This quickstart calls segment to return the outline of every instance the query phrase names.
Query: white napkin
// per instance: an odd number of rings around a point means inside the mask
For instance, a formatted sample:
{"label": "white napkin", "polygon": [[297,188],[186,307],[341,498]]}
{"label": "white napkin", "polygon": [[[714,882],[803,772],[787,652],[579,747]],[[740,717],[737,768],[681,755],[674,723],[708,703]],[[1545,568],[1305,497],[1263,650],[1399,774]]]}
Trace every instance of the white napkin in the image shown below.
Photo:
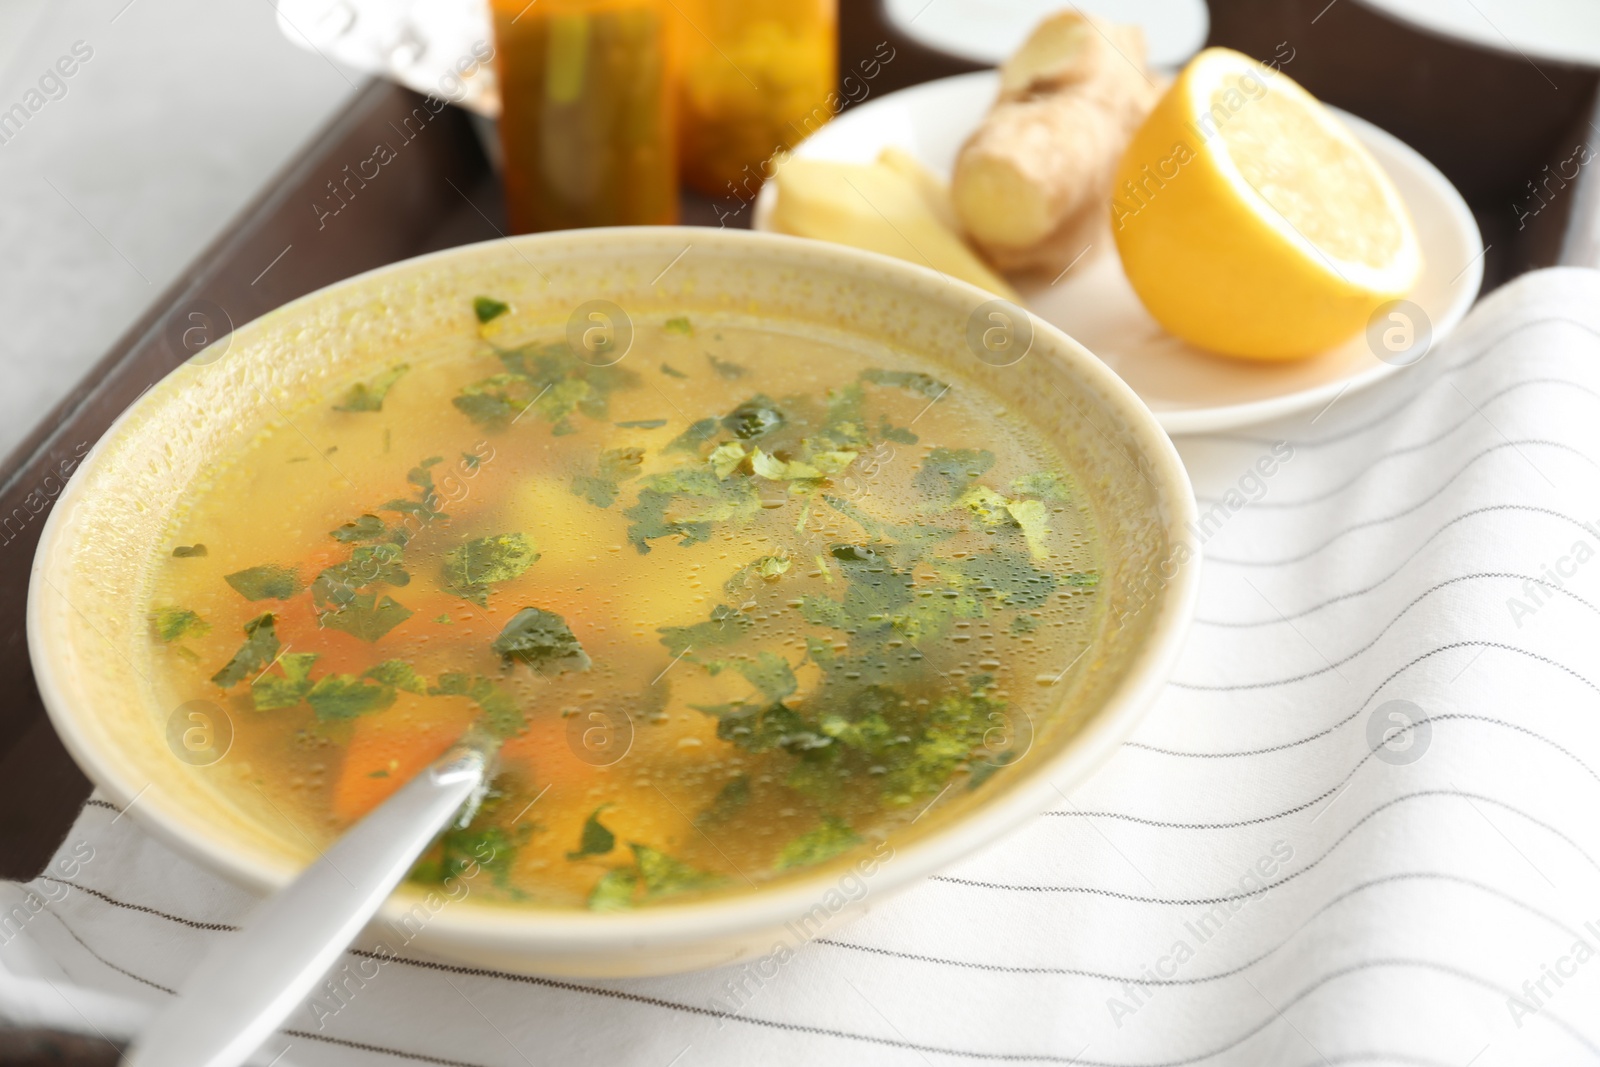
{"label": "white napkin", "polygon": [[[1180,441],[1208,519],[1200,613],[1172,683],[1138,734],[1095,779],[994,847],[775,964],[647,980],[558,982],[451,966],[410,953],[383,965],[352,955],[352,972],[376,975],[300,1012],[268,1050],[295,1064],[464,1064],[497,1067],[563,1062],[630,1065],[908,1064],[983,1060],[1116,1066],[1394,1063],[1428,1065],[1590,1064],[1600,1053],[1600,662],[1600,272],[1553,269],[1524,277],[1489,297],[1445,345],[1376,389],[1277,425]],[[16,889],[50,898],[12,934],[46,951],[62,982],[159,1003],[253,901],[172,854],[103,802],[91,801],[62,849],[56,878]]]}

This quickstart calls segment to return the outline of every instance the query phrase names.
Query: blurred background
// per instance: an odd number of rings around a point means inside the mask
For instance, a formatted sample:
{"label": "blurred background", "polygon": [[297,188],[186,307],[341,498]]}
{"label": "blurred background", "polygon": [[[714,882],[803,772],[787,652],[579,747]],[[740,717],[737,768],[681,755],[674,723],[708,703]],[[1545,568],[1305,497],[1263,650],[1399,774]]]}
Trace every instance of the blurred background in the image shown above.
{"label": "blurred background", "polygon": [[270,3],[151,0],[57,3],[50,0],[3,0],[0,4],[0,99],[10,108],[79,40],[92,50],[65,88],[0,148],[0,322],[0,359],[8,386],[0,392],[0,450],[11,452],[43,416],[330,117],[346,106],[366,76],[340,68],[286,40]]}
{"label": "blurred background", "polygon": [[[0,451],[11,452],[218,234],[349,106],[372,76],[332,49],[312,50],[316,26],[304,25],[300,41],[270,0],[72,0],[0,0],[0,108],[12,107],[77,41],[92,52],[60,92],[0,146],[0,359],[8,385],[0,394]],[[1285,40],[1295,49],[1293,76],[1324,99],[1362,115],[1406,140],[1444,170],[1473,206],[1490,249],[1488,285],[1553,253],[1555,211],[1538,215],[1544,246],[1517,230],[1514,209],[1545,162],[1562,158],[1572,140],[1595,135],[1587,122],[1600,52],[1600,4],[1386,0],[1383,9],[1359,0],[1213,0],[1208,20],[1203,5],[1145,2],[1085,4],[1085,9],[1149,21],[1153,65],[1173,66],[1206,40],[1268,59]],[[839,70],[847,74],[885,41],[898,52],[870,86],[875,97],[905,85],[994,63],[1050,5],[1009,0],[841,0]],[[284,3],[284,15],[302,19],[318,5]]]}

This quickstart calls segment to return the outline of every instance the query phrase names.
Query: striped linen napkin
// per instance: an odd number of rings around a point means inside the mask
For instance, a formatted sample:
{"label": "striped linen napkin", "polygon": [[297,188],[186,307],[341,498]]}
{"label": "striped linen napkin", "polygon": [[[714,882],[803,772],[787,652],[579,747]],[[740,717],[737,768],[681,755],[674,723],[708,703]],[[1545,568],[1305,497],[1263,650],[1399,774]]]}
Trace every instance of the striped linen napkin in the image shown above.
{"label": "striped linen napkin", "polygon": [[[349,954],[338,986],[299,1012],[266,1052],[284,1064],[639,1065],[1077,1063],[1107,1067],[1376,1063],[1452,1067],[1595,1062],[1600,1056],[1600,360],[1600,272],[1564,268],[1528,275],[1490,296],[1440,349],[1372,390],[1278,424],[1179,442],[1198,489],[1206,564],[1198,617],[1175,677],[1143,727],[1096,778],[987,851],[782,956],[730,969],[646,980],[565,982],[459,967],[403,950],[392,960]],[[87,806],[48,878],[8,890],[4,958],[58,986],[159,1005],[212,944],[228,938],[252,898],[170,853],[102,800]]]}

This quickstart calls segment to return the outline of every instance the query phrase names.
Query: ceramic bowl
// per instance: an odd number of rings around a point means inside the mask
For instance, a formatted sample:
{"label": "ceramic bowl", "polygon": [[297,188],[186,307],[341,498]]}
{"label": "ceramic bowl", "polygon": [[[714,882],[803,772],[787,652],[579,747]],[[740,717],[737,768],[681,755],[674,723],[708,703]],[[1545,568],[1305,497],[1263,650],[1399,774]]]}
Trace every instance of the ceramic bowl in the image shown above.
{"label": "ceramic bowl", "polygon": [[[175,370],[134,404],[96,445],[62,494],[44,530],[32,572],[27,627],[38,684],[57,731],[100,792],[173,848],[237,883],[266,894],[283,886],[316,855],[308,842],[229,798],[214,768],[189,766],[168,745],[169,708],[160,706],[151,683],[146,591],[172,522],[210,468],[249,442],[260,429],[385,364],[396,344],[472,336],[471,300],[482,292],[511,299],[520,317],[559,333],[576,307],[595,298],[612,301],[635,317],[692,311],[746,315],[922,355],[951,375],[995,394],[1065,455],[1092,510],[1105,560],[1099,592],[1102,621],[1093,643],[1050,689],[1058,703],[1025,756],[981,788],[944,799],[939,812],[852,866],[827,868],[737,896],[605,914],[429,899],[425,890],[402,887],[363,936],[370,945],[404,943],[458,961],[556,976],[624,976],[706,968],[796,945],[965,856],[1060,800],[1123,740],[1158,693],[1176,656],[1195,596],[1199,560],[1189,532],[1195,505],[1185,471],[1164,432],[1130,389],[1083,347],[1044,322],[990,305],[990,294],[898,260],[778,235],[686,228],[631,228],[561,232],[461,247],[388,266],[308,295],[239,329]],[[982,341],[996,323],[1016,331],[999,355]]]}

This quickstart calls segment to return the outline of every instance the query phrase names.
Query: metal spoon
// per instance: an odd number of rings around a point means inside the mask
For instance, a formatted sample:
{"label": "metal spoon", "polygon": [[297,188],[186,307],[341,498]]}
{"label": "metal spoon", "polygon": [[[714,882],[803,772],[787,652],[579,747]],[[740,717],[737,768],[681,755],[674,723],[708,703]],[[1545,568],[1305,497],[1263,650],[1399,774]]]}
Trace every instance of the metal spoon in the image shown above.
{"label": "metal spoon", "polygon": [[500,741],[476,725],[443,756],[347,832],[286,889],[263,904],[247,922],[242,933],[216,946],[186,982],[178,1000],[160,1014],[123,1058],[124,1067],[237,1067],[271,1035],[328,971],[439,832],[459,814],[463,824],[474,814]]}

